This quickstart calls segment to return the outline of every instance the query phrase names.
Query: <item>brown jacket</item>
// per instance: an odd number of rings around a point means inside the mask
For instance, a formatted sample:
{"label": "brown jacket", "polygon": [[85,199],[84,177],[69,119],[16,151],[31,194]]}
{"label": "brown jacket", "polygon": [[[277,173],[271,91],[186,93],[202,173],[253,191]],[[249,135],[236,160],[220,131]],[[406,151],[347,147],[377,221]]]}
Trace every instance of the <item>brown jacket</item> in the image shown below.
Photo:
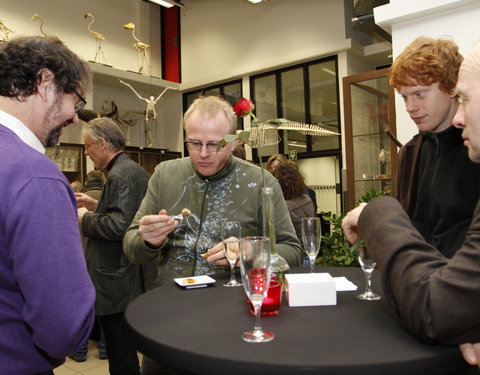
{"label": "brown jacket", "polygon": [[467,342],[480,342],[480,202],[476,207],[473,218],[464,243],[451,259],[447,259],[435,248],[426,242],[412,225],[408,216],[397,201],[390,197],[380,197],[370,202],[363,211],[359,219],[359,231],[382,273],[382,284],[385,297],[395,310],[404,326],[413,336],[423,341],[456,345]]}

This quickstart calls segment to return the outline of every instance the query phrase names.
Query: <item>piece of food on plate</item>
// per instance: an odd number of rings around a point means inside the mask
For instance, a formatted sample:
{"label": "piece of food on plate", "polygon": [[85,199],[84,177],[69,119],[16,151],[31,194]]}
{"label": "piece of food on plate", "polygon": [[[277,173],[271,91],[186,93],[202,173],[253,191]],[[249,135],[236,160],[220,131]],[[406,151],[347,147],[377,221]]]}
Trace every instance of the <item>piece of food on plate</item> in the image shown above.
{"label": "piece of food on plate", "polygon": [[188,279],[184,279],[183,283],[186,284],[192,284],[196,282],[197,281],[193,278],[186,278]]}

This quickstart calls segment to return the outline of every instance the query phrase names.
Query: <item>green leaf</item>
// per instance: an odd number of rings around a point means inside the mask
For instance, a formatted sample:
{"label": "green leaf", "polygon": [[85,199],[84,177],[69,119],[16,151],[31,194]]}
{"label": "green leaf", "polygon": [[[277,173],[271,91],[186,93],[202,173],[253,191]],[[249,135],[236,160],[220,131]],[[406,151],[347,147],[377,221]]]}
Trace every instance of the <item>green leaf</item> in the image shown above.
{"label": "green leaf", "polygon": [[227,143],[228,142],[224,139],[223,139],[219,141],[217,147],[217,152],[219,152]]}
{"label": "green leaf", "polygon": [[250,132],[248,131],[242,131],[238,134],[238,138],[244,143],[247,142],[250,137]]}
{"label": "green leaf", "polygon": [[227,143],[234,141],[239,138],[239,135],[235,134],[227,134],[229,135],[225,135],[225,137],[221,140],[224,141]]}

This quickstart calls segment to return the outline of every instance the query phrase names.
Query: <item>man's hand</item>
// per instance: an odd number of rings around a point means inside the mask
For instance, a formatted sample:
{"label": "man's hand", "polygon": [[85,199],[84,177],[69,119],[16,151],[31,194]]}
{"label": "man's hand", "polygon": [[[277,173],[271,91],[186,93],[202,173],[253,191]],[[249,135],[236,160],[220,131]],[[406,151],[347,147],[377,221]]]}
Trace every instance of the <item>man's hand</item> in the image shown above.
{"label": "man's hand", "polygon": [[473,366],[476,366],[480,368],[480,343],[466,343],[461,345],[460,344],[460,349],[464,358],[467,363]]}
{"label": "man's hand", "polygon": [[[216,266],[226,267],[230,267],[230,263],[226,257],[223,248],[223,242],[220,242],[206,252],[201,255],[206,258],[208,263],[215,262]],[[235,237],[230,237],[229,240],[239,240]],[[238,266],[239,259],[238,257],[235,263]],[[240,252],[238,250],[237,254],[240,256]]]}
{"label": "man's hand", "polygon": [[223,242],[220,242],[211,248],[205,253],[209,256],[206,258],[209,263],[213,262],[218,266],[220,266],[229,267],[230,265],[228,261],[225,256],[223,249]]}
{"label": "man's hand", "polygon": [[77,201],[77,207],[79,208],[84,207],[89,211],[93,211],[96,209],[98,202],[97,200],[91,197],[84,193],[74,193]]}
{"label": "man's hand", "polygon": [[78,213],[78,221],[81,225],[83,217],[85,214],[85,213],[89,212],[85,207],[81,207],[77,209]]}
{"label": "man's hand", "polygon": [[358,220],[360,215],[367,203],[361,203],[359,206],[347,213],[347,214],[342,221],[342,227],[345,234],[349,242],[353,244],[359,240],[359,235],[357,227],[358,227]]}
{"label": "man's hand", "polygon": [[178,223],[176,220],[167,215],[167,211],[163,209],[156,215],[147,215],[142,217],[139,222],[139,227],[138,232],[144,241],[149,242],[153,247],[158,247],[163,244],[167,237],[169,233],[173,231],[177,227]]}

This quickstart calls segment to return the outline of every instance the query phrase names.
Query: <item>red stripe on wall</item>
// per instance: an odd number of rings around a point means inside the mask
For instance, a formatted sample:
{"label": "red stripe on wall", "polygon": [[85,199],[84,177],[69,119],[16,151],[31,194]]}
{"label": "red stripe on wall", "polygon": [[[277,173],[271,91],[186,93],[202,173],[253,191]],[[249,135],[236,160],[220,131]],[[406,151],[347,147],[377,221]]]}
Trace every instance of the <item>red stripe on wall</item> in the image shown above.
{"label": "red stripe on wall", "polygon": [[176,6],[169,8],[162,7],[161,12],[162,49],[162,79],[179,83],[181,82],[181,57],[180,50],[181,52],[180,23],[180,8]]}

